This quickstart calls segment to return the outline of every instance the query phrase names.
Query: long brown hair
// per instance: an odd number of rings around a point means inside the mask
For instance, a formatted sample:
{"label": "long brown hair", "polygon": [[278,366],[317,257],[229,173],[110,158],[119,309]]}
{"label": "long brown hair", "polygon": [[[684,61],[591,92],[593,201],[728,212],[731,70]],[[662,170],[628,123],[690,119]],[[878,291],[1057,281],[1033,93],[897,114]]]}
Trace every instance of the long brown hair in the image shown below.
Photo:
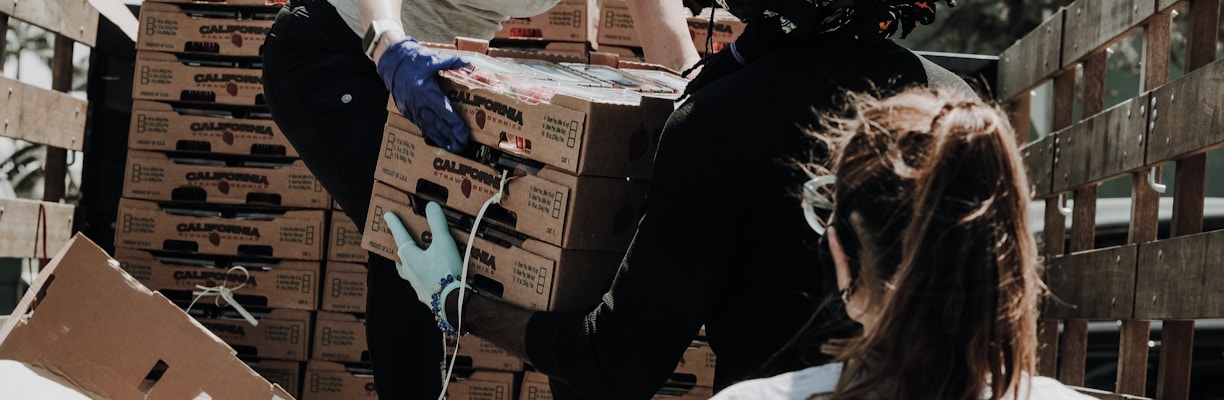
{"label": "long brown hair", "polygon": [[825,135],[834,135],[842,157],[833,165],[837,177],[835,226],[850,262],[856,296],[867,296],[868,311],[878,317],[875,327],[849,343],[839,358],[846,366],[832,399],[890,398],[895,399],[977,399],[989,386],[992,400],[1028,392],[1022,378],[1035,369],[1037,296],[1041,289],[1034,239],[1027,229],[1027,185],[1011,126],[1000,111],[967,94],[929,89],[911,89],[883,99],[851,95],[852,116],[826,119]]}

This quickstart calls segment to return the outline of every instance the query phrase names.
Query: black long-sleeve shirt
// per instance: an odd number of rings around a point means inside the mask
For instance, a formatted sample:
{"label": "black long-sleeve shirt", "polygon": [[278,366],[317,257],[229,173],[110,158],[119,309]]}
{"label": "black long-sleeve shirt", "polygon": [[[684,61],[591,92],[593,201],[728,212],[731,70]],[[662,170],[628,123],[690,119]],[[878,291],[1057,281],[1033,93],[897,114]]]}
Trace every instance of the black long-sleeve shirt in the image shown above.
{"label": "black long-sleeve shirt", "polygon": [[703,323],[717,360],[715,390],[745,379],[800,369],[808,364],[794,351],[784,352],[765,369],[761,366],[790,340],[832,289],[831,267],[815,261],[815,236],[805,222],[800,205],[799,188],[808,178],[794,163],[811,160],[812,146],[800,126],[814,121],[815,111],[831,109],[842,90],[887,90],[915,84],[943,84],[969,90],[962,80],[889,41],[829,41],[784,46],[698,91],[672,114],[662,133],[655,160],[654,178],[647,200],[648,208],[611,288],[593,309],[535,314],[529,323],[526,342],[529,360],[538,368],[586,397],[601,399],[649,399],[670,375],[687,346]]}

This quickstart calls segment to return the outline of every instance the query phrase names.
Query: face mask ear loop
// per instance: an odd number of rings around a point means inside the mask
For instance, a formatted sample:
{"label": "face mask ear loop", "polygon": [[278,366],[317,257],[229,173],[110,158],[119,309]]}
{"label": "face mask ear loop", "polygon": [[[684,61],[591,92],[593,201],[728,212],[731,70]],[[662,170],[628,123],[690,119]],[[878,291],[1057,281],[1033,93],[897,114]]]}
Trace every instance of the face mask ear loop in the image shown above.
{"label": "face mask ear loop", "polygon": [[[503,169],[499,190],[483,204],[476,217],[470,232],[462,263],[463,267],[459,279],[461,283],[458,287],[458,321],[456,325],[455,351],[452,355],[442,382],[442,390],[437,400],[445,400],[449,383],[452,376],[457,359],[459,348],[458,338],[462,335],[463,316],[465,292],[468,287],[467,281],[469,263],[474,241],[477,236],[479,226],[484,217],[487,210],[492,204],[500,204],[508,181],[516,177],[510,176],[507,171]],[[444,348],[446,343],[446,335],[442,335]]]}

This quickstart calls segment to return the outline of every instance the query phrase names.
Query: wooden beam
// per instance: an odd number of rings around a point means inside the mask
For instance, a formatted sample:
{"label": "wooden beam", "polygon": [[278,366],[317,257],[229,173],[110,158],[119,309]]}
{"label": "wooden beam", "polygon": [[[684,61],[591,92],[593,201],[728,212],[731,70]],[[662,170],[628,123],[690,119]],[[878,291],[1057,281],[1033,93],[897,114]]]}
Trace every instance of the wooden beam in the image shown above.
{"label": "wooden beam", "polygon": [[1081,57],[1103,49],[1118,40],[1128,32],[1138,27],[1146,19],[1154,13],[1156,4],[1151,0],[1079,0],[1066,7],[1065,27],[1062,39],[1063,67],[1071,66],[1080,61]]}
{"label": "wooden beam", "polygon": [[1224,61],[1212,63],[1160,88],[1153,92],[1149,104],[1151,114],[1149,124],[1150,130],[1146,161],[1151,164],[1204,152],[1224,145],[1224,112],[1220,112],[1220,94],[1224,92],[1224,82],[1218,78],[1224,75]]}
{"label": "wooden beam", "polygon": [[0,135],[29,142],[77,150],[82,148],[86,117],[87,103],[69,95],[32,86],[18,81],[0,77]]}
{"label": "wooden beam", "polygon": [[1058,137],[1051,135],[1028,144],[1020,148],[1030,186],[1031,195],[1037,199],[1043,199],[1051,196],[1051,181],[1053,176],[1055,144]]}
{"label": "wooden beam", "polygon": [[1135,99],[1128,100],[1108,110],[1099,113],[1066,130],[1059,133],[1058,162],[1054,167],[1052,192],[1061,192],[1099,183],[1144,167],[1145,154],[1144,139],[1146,132],[1148,95],[1144,94]]}
{"label": "wooden beam", "polygon": [[72,231],[74,207],[70,205],[20,199],[0,199],[0,258],[41,258],[46,259],[54,256],[71,238]]}
{"label": "wooden beam", "polygon": [[1037,370],[1039,375],[1053,378],[1057,378],[1057,364],[1059,333],[1059,320],[1043,318],[1038,320],[1038,363]]}
{"label": "wooden beam", "polygon": [[1066,319],[1110,320],[1129,319],[1133,314],[1135,278],[1138,245],[1128,245],[1077,253],[1050,259],[1046,274],[1046,283],[1054,299],[1044,303],[1042,315],[1049,318]]}
{"label": "wooden beam", "polygon": [[1138,319],[1192,319],[1224,317],[1224,274],[1218,274],[1219,262],[1224,261],[1224,251],[1218,247],[1224,246],[1224,231],[1178,237],[1140,245],[1135,314]]}
{"label": "wooden beam", "polygon": [[1016,143],[1023,145],[1030,142],[1031,129],[1031,111],[1032,95],[1023,95],[1018,97],[1010,103],[1008,116],[1015,132],[1016,136]]}
{"label": "wooden beam", "polygon": [[1075,319],[1065,321],[1061,344],[1059,349],[1061,354],[1058,380],[1067,385],[1080,386],[1084,385],[1087,352],[1088,320]]}
{"label": "wooden beam", "polygon": [[1064,11],[1059,11],[1045,21],[1032,32],[1018,40],[999,55],[999,100],[1014,100],[1027,95],[1031,89],[1055,74],[1063,66],[1059,46],[1052,46],[1051,43],[1061,43],[1062,39]]}
{"label": "wooden beam", "polygon": [[8,0],[0,2],[0,14],[9,15],[17,19],[40,27],[51,32],[66,36],[75,41],[80,42],[91,47],[95,45],[99,15],[98,11],[86,0]]}
{"label": "wooden beam", "polygon": [[1207,65],[1215,61],[1217,51],[1218,31],[1220,24],[1221,0],[1191,0],[1189,14],[1190,22],[1190,33],[1188,39],[1188,56],[1187,71],[1191,71]]}
{"label": "wooden beam", "polygon": [[1182,400],[1189,399],[1189,391],[1193,353],[1194,330],[1195,322],[1191,320],[1179,320],[1173,321],[1167,320],[1162,323],[1162,344],[1160,354],[1160,364],[1157,387],[1157,397],[1161,399],[1176,400]]}
{"label": "wooden beam", "polygon": [[[44,191],[43,200],[55,202],[61,201],[65,198],[67,175],[67,149],[56,147],[47,147],[44,165]],[[64,93],[71,91],[73,71],[72,56],[74,42],[66,36],[56,35],[52,65],[52,89]]]}

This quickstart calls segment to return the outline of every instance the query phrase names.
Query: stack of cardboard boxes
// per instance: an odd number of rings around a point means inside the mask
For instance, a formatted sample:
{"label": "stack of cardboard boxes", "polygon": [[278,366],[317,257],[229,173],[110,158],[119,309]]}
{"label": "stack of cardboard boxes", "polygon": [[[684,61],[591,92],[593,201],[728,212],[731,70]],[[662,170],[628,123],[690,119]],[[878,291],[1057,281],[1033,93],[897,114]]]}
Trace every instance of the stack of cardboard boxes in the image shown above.
{"label": "stack of cardboard boxes", "polygon": [[698,15],[689,17],[687,21],[690,35],[696,48],[700,54],[715,53],[734,42],[746,27],[746,23],[740,20],[722,8],[705,8]]}
{"label": "stack of cardboard boxes", "polygon": [[595,49],[599,7],[596,0],[561,0],[553,8],[541,14],[532,17],[512,18],[502,23],[502,29],[495,34],[494,41],[497,47],[521,50],[571,58],[575,60],[585,59],[590,51]]}
{"label": "stack of cardboard boxes", "polygon": [[259,57],[264,39],[283,0],[223,0],[201,4],[187,0],[168,0],[142,3],[133,92],[134,102],[124,189],[118,217],[115,257],[125,270],[152,289],[157,290],[189,311],[200,323],[233,347],[252,368],[296,395],[310,348],[314,311],[319,308],[331,199],[272,121],[264,101]]}
{"label": "stack of cardboard boxes", "polygon": [[599,51],[617,54],[625,58],[642,57],[642,46],[641,39],[635,28],[634,19],[627,2],[623,0],[603,0],[600,5],[596,41]]}

